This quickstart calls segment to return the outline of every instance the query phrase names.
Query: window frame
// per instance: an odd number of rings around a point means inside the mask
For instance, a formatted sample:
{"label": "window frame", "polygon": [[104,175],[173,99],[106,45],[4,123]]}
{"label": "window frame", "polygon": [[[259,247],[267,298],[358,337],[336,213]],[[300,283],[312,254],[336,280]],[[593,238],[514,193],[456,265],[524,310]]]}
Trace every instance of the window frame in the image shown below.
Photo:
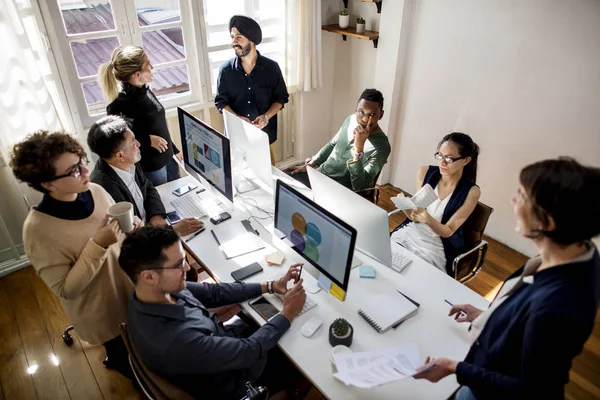
{"label": "window frame", "polygon": [[185,57],[181,60],[158,64],[157,69],[178,65],[186,65],[190,89],[187,93],[167,98],[160,98],[161,102],[166,109],[193,104],[198,105],[207,103],[209,99],[206,90],[206,85],[200,66],[204,64],[204,49],[202,45],[203,41],[199,40],[202,29],[194,29],[197,22],[197,14],[194,10],[194,3],[190,0],[178,0],[180,13],[180,21],[154,24],[146,26],[139,26],[136,3],[130,0],[109,0],[115,25],[113,30],[72,34],[67,34],[58,0],[39,1],[42,13],[53,47],[58,50],[54,55],[59,65],[59,74],[65,85],[65,92],[72,94],[67,97],[73,116],[80,120],[84,128],[90,127],[94,122],[105,114],[105,103],[98,109],[99,113],[93,113],[88,107],[81,84],[85,82],[97,81],[97,74],[87,77],[79,77],[70,44],[73,40],[81,40],[117,37],[120,45],[131,44],[142,46],[142,33],[176,27],[182,29],[185,51]]}

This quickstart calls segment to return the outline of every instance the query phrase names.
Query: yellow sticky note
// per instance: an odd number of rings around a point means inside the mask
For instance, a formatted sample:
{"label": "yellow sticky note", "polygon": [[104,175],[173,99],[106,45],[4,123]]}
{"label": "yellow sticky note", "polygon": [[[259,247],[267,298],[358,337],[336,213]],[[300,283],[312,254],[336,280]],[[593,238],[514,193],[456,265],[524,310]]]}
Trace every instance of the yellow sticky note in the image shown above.
{"label": "yellow sticky note", "polygon": [[339,287],[339,286],[332,282],[330,290],[330,294],[337,298],[341,301],[344,301],[345,299],[345,291]]}

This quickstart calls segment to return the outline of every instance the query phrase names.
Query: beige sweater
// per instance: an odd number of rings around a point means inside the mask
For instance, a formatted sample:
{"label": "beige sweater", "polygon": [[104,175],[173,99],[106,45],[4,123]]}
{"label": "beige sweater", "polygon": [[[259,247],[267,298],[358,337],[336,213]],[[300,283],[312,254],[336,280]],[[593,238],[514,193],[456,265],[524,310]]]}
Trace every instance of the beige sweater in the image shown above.
{"label": "beige sweater", "polygon": [[120,268],[117,260],[123,236],[120,241],[104,249],[96,244],[92,239],[108,209],[115,202],[101,186],[91,183],[90,188],[94,201],[94,211],[89,217],[82,220],[63,220],[31,209],[23,228],[25,252],[41,278],[60,299],[68,319],[74,326],[80,338],[94,345],[101,344],[120,335],[119,324],[126,321],[126,303],[133,286],[130,280]]}

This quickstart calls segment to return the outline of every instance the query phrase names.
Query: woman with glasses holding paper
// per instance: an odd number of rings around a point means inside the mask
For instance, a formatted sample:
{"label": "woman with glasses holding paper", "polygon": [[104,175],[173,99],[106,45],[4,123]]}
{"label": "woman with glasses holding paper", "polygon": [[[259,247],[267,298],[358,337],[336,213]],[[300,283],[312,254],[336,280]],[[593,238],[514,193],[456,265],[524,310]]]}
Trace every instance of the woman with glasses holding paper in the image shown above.
{"label": "woman with glasses holding paper", "polygon": [[[122,234],[116,220],[108,223],[107,209],[115,202],[102,187],[90,182],[85,151],[77,140],[62,132],[38,131],[14,146],[10,164],[16,177],[44,194],[42,201],[30,210],[23,227],[23,236],[25,251],[34,268],[45,283],[59,298],[69,321],[73,324],[80,338],[94,345],[104,344],[107,356],[105,364],[113,367],[126,376],[131,377],[126,348],[120,336],[119,324],[126,321],[126,308],[127,298],[133,287],[132,283],[119,267],[118,258]],[[136,219],[136,225],[142,222]]]}
{"label": "woman with glasses holding paper", "polygon": [[[521,170],[519,188],[511,201],[516,218],[516,231],[522,236],[532,240],[539,253],[505,281],[498,294],[487,310],[480,310],[470,305],[454,305],[448,313],[459,322],[470,322],[471,347],[464,361],[460,362],[444,358],[427,358],[422,373],[414,377],[435,382],[454,373],[461,386],[455,400],[492,399],[564,399],[564,386],[569,380],[569,372],[573,358],[579,354],[592,331],[600,299],[600,256],[591,239],[600,233],[600,169],[584,166],[569,158],[561,158],[534,163]],[[574,210],[586,210],[583,218],[574,215]]]}
{"label": "woman with glasses holding paper", "polygon": [[417,173],[416,182],[416,197],[430,198],[435,201],[426,202],[427,206],[403,211],[408,218],[390,235],[392,239],[418,256],[448,274],[452,274],[452,261],[465,244],[461,227],[474,210],[480,197],[480,189],[476,184],[477,162],[479,154],[479,147],[467,134],[455,132],[445,136],[439,144],[435,156],[438,166],[422,166]]}

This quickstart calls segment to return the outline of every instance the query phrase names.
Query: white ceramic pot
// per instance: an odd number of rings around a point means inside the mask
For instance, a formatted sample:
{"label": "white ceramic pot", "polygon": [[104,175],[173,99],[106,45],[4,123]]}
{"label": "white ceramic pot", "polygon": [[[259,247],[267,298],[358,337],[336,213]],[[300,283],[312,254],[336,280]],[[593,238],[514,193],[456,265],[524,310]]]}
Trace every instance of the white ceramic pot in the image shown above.
{"label": "white ceramic pot", "polygon": [[359,33],[364,33],[365,31],[365,24],[357,24],[356,27],[356,32]]}
{"label": "white ceramic pot", "polygon": [[341,29],[345,29],[348,28],[349,24],[350,15],[339,15],[339,25]]}

